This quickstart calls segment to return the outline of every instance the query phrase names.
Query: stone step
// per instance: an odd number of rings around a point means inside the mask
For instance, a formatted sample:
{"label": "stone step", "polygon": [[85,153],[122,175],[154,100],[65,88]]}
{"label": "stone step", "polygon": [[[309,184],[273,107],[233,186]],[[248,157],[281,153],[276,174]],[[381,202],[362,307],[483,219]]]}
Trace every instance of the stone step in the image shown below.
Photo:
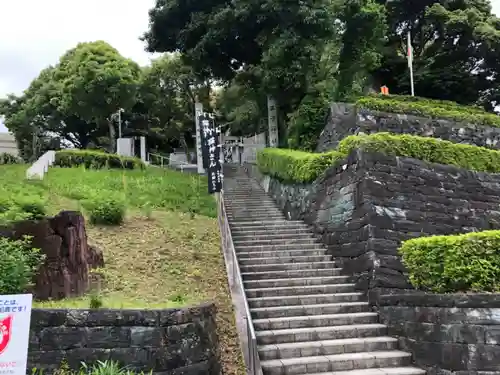
{"label": "stone step", "polygon": [[243,280],[256,280],[275,279],[292,278],[309,277],[336,276],[340,276],[342,269],[340,268],[330,268],[326,269],[309,269],[293,270],[273,271],[251,272],[243,272],[241,273]]}
{"label": "stone step", "polygon": [[239,258],[239,265],[256,265],[286,263],[297,263],[316,262],[320,262],[331,261],[332,257],[328,255],[313,255],[307,256],[278,257],[274,257],[260,258],[255,257],[249,258]]}
{"label": "stone step", "polygon": [[252,258],[281,258],[279,259],[288,258],[310,257],[313,256],[328,256],[330,261],[332,258],[332,256],[325,254],[327,250],[323,249],[314,249],[310,250],[306,249],[302,249],[298,250],[268,251],[252,251],[254,252],[239,251],[237,252],[238,258],[242,260]]}
{"label": "stone step", "polygon": [[289,244],[267,245],[235,245],[235,250],[238,252],[242,251],[246,252],[251,251],[270,251],[277,250],[275,251],[293,250],[297,250],[306,249],[310,250],[321,249],[325,251],[324,245],[319,243],[309,244],[298,244]]}
{"label": "stone step", "polygon": [[287,230],[294,230],[298,229],[309,230],[311,229],[304,223],[296,223],[289,221],[284,221],[284,222],[272,224],[273,223],[261,224],[258,223],[254,225],[240,225],[240,223],[235,223],[229,222],[231,229],[233,233],[240,233],[248,231],[256,232],[275,233],[278,231]]}
{"label": "stone step", "polygon": [[[276,228],[271,231],[276,235],[287,235],[304,234],[302,233],[308,234],[312,233],[309,228],[305,227],[306,226],[288,227],[284,226],[283,228]],[[232,232],[233,238],[237,237],[256,236],[264,236],[268,235],[270,231],[269,231],[268,227],[261,227],[261,230],[233,230]]]}
{"label": "stone step", "polygon": [[339,303],[320,304],[302,305],[280,306],[271,307],[255,308],[250,308],[250,313],[254,319],[274,318],[283,317],[306,316],[328,314],[359,313],[357,312],[370,312],[372,307],[366,302],[343,302]]}
{"label": "stone step", "polygon": [[418,368],[412,367],[393,367],[389,368],[381,367],[382,368],[360,369],[343,371],[327,372],[316,373],[312,374],[308,373],[307,375],[425,375],[426,371]]}
{"label": "stone step", "polygon": [[239,211],[258,211],[275,210],[279,210],[279,209],[275,204],[265,203],[261,202],[249,205],[250,204],[232,205],[225,205],[226,209],[226,211],[230,212]]}
{"label": "stone step", "polygon": [[283,213],[279,210],[275,208],[271,209],[255,210],[244,210],[240,209],[236,210],[230,210],[226,211],[227,216],[230,220],[231,217],[236,218],[240,217],[257,218],[257,219],[266,217],[273,216],[283,215]]}
{"label": "stone step", "polygon": [[302,232],[279,233],[271,232],[270,234],[268,230],[268,233],[245,234],[237,233],[233,234],[233,240],[238,241],[250,241],[254,240],[258,241],[265,240],[273,240],[278,239],[282,240],[289,239],[310,238],[314,238],[313,234],[306,231]]}
{"label": "stone step", "polygon": [[246,298],[250,308],[271,307],[280,306],[303,305],[339,303],[342,302],[360,302],[363,297],[363,293],[354,292],[350,293],[330,293],[306,295],[294,296],[278,296],[266,297]]}
{"label": "stone step", "polygon": [[261,361],[262,370],[265,375],[297,375],[331,371],[341,371],[359,369],[364,369],[386,367],[397,367],[406,366],[411,364],[411,355],[407,352],[395,351],[384,351],[336,354],[323,356],[305,357],[292,358],[277,360]]}
{"label": "stone step", "polygon": [[323,277],[318,277],[296,278],[275,279],[263,280],[248,280],[244,281],[245,288],[253,289],[262,288],[273,288],[282,287],[301,286],[316,285],[339,284],[343,284],[348,283],[349,276],[327,276]]}
{"label": "stone step", "polygon": [[235,239],[233,241],[235,246],[242,245],[262,246],[265,245],[277,245],[284,244],[282,245],[302,244],[306,245],[307,244],[314,244],[320,242],[316,239],[311,236],[299,236],[294,238],[283,238],[261,239],[256,239],[252,240],[244,239],[245,240]]}
{"label": "stone step", "polygon": [[280,257],[278,256],[258,258],[259,257],[245,258],[239,258],[240,265],[256,265],[271,264],[292,263],[323,262],[332,261],[332,256],[323,254],[321,255],[315,255],[293,256],[284,256]]}
{"label": "stone step", "polygon": [[262,319],[254,319],[253,323],[255,330],[274,330],[298,328],[312,327],[335,326],[358,324],[365,324],[378,323],[378,314],[371,312],[363,312],[361,313],[335,314],[327,315],[316,315],[289,317],[272,318]]}
{"label": "stone step", "polygon": [[284,215],[280,212],[268,212],[264,213],[237,213],[233,214],[231,213],[227,213],[227,217],[229,221],[242,222],[246,222],[250,220],[274,220],[278,222],[282,220],[285,220]]}
{"label": "stone step", "polygon": [[311,341],[317,341],[350,338],[357,338],[383,336],[387,335],[387,326],[380,324],[365,324],[361,325],[351,325],[333,326],[313,327],[286,329],[279,330],[255,331],[258,345],[266,345],[284,343]]}
{"label": "stone step", "polygon": [[264,288],[246,289],[246,294],[248,298],[270,297],[275,296],[287,296],[306,295],[321,294],[346,293],[355,292],[355,284],[331,284],[323,285],[291,286],[268,288]]}
{"label": "stone step", "polygon": [[227,217],[230,223],[238,224],[241,222],[245,222],[249,220],[260,220],[264,219],[268,220],[272,220],[279,223],[287,219],[281,214],[270,214],[268,215],[259,215],[255,216],[247,215],[234,216],[228,215]]}
{"label": "stone step", "polygon": [[226,210],[226,212],[232,212],[242,210],[279,210],[279,208],[273,203],[267,203],[259,202],[261,203],[243,204],[225,204]]}
{"label": "stone step", "polygon": [[258,347],[258,350],[261,360],[280,359],[299,357],[327,355],[368,351],[368,352],[394,350],[398,349],[398,340],[394,338],[382,336],[380,337],[352,338],[346,339],[291,343],[285,343],[273,345],[266,345]]}
{"label": "stone step", "polygon": [[266,220],[249,220],[247,221],[238,222],[236,226],[239,227],[248,227],[246,228],[256,226],[260,228],[262,227],[267,228],[272,231],[274,228],[274,226],[290,225],[294,225],[302,227],[306,226],[303,221],[285,220],[280,221]]}
{"label": "stone step", "polygon": [[291,263],[260,264],[246,265],[240,265],[240,270],[243,272],[257,272],[274,271],[291,270],[295,270],[316,269],[314,270],[322,269],[335,268],[335,262],[331,261],[322,261],[320,262]]}
{"label": "stone step", "polygon": [[251,193],[247,193],[249,194],[245,197],[246,196],[231,196],[231,198],[229,198],[225,197],[225,204],[244,206],[250,204],[268,203],[269,204],[274,203],[275,202],[266,195],[255,195]]}

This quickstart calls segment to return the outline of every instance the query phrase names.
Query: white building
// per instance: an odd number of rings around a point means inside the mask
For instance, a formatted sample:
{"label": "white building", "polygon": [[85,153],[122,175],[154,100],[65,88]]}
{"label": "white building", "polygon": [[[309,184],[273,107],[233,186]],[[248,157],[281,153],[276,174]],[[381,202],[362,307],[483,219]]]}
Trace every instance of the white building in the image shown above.
{"label": "white building", "polygon": [[19,152],[17,146],[17,144],[15,138],[12,134],[8,133],[0,133],[0,154],[5,153],[11,154],[14,156],[19,156]]}

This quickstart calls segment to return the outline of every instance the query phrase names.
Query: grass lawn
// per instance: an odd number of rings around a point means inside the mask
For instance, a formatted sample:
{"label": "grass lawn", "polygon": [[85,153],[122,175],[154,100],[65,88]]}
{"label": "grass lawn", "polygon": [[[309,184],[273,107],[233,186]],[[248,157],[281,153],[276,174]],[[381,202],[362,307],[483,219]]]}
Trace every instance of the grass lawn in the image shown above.
{"label": "grass lawn", "polygon": [[[102,249],[106,266],[100,271],[104,276],[100,294],[105,308],[156,308],[179,307],[211,300],[216,302],[218,309],[218,325],[223,365],[226,374],[244,375],[245,371],[235,326],[231,300],[220,243],[214,198],[207,194],[206,179],[174,171],[150,168],[144,171],[95,170],[52,168],[43,181],[29,182],[23,181],[26,166],[0,166],[0,194],[9,195],[15,199],[19,196],[35,196],[45,203],[49,214],[54,214],[63,209],[79,209],[83,200],[99,195],[122,195],[127,203],[127,218],[121,226],[95,226],[87,224],[88,241]],[[62,307],[89,308],[90,296],[80,298],[35,303],[36,307],[58,308]]]}

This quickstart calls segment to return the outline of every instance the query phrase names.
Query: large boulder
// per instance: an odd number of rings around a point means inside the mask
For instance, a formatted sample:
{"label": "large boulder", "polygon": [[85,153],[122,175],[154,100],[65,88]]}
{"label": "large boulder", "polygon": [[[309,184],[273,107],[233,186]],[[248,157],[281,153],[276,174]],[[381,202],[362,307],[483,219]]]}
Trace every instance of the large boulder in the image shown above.
{"label": "large boulder", "polygon": [[35,298],[39,300],[58,299],[81,296],[87,292],[91,284],[90,269],[104,266],[103,254],[100,250],[88,244],[85,226],[85,220],[81,212],[69,211],[61,211],[57,216],[35,221],[28,220],[18,222],[8,228],[0,228],[0,236],[16,239],[21,239],[24,235],[32,236],[32,246],[41,249],[42,253],[46,255],[46,259],[35,278],[32,292]]}

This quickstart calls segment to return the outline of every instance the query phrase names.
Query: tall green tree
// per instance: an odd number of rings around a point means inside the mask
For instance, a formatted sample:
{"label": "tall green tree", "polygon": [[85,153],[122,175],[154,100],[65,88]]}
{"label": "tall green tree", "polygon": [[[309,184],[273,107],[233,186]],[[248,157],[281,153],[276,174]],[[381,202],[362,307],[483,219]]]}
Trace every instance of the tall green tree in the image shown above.
{"label": "tall green tree", "polygon": [[211,105],[210,99],[211,85],[211,80],[201,78],[195,74],[191,67],[186,65],[179,54],[167,54],[153,61],[150,67],[144,68],[138,98],[148,122],[146,133],[151,140],[159,144],[164,144],[165,142],[182,147],[187,152],[194,144],[194,135],[196,130],[194,120],[194,107],[197,100],[203,103],[205,109],[209,112]]}
{"label": "tall green tree", "polygon": [[384,47],[381,67],[373,70],[374,82],[387,85],[392,93],[408,94],[410,90],[409,70],[407,65],[406,40],[408,31],[411,31],[411,39],[414,51],[414,77],[416,94],[438,99],[453,100],[463,104],[480,103],[491,108],[491,102],[498,102],[498,77],[500,66],[500,21],[491,12],[490,0],[420,0],[395,0],[383,2],[387,12],[388,37]]}
{"label": "tall green tree", "polygon": [[332,0],[306,0],[298,2],[292,2],[284,0],[240,0],[236,1],[222,0],[187,2],[180,0],[157,0],[155,7],[150,12],[150,28],[144,37],[149,51],[160,52],[169,52],[180,51],[185,59],[198,74],[204,74],[228,83],[237,75],[244,74],[240,79],[246,79],[245,85],[255,89],[260,86],[266,93],[274,96],[279,102],[281,124],[286,116],[300,101],[307,91],[308,73],[317,68],[318,56],[321,52],[324,41],[332,36],[335,18],[331,10]]}
{"label": "tall green tree", "polygon": [[105,42],[98,41],[89,43],[80,43],[75,48],[68,51],[61,59],[54,73],[54,96],[50,101],[65,118],[75,117],[86,124],[96,124],[98,128],[107,126],[109,134],[109,150],[114,152],[116,143],[116,123],[111,116],[119,110],[130,111],[135,104],[141,71],[139,66],[135,62],[120,55],[117,50]]}

